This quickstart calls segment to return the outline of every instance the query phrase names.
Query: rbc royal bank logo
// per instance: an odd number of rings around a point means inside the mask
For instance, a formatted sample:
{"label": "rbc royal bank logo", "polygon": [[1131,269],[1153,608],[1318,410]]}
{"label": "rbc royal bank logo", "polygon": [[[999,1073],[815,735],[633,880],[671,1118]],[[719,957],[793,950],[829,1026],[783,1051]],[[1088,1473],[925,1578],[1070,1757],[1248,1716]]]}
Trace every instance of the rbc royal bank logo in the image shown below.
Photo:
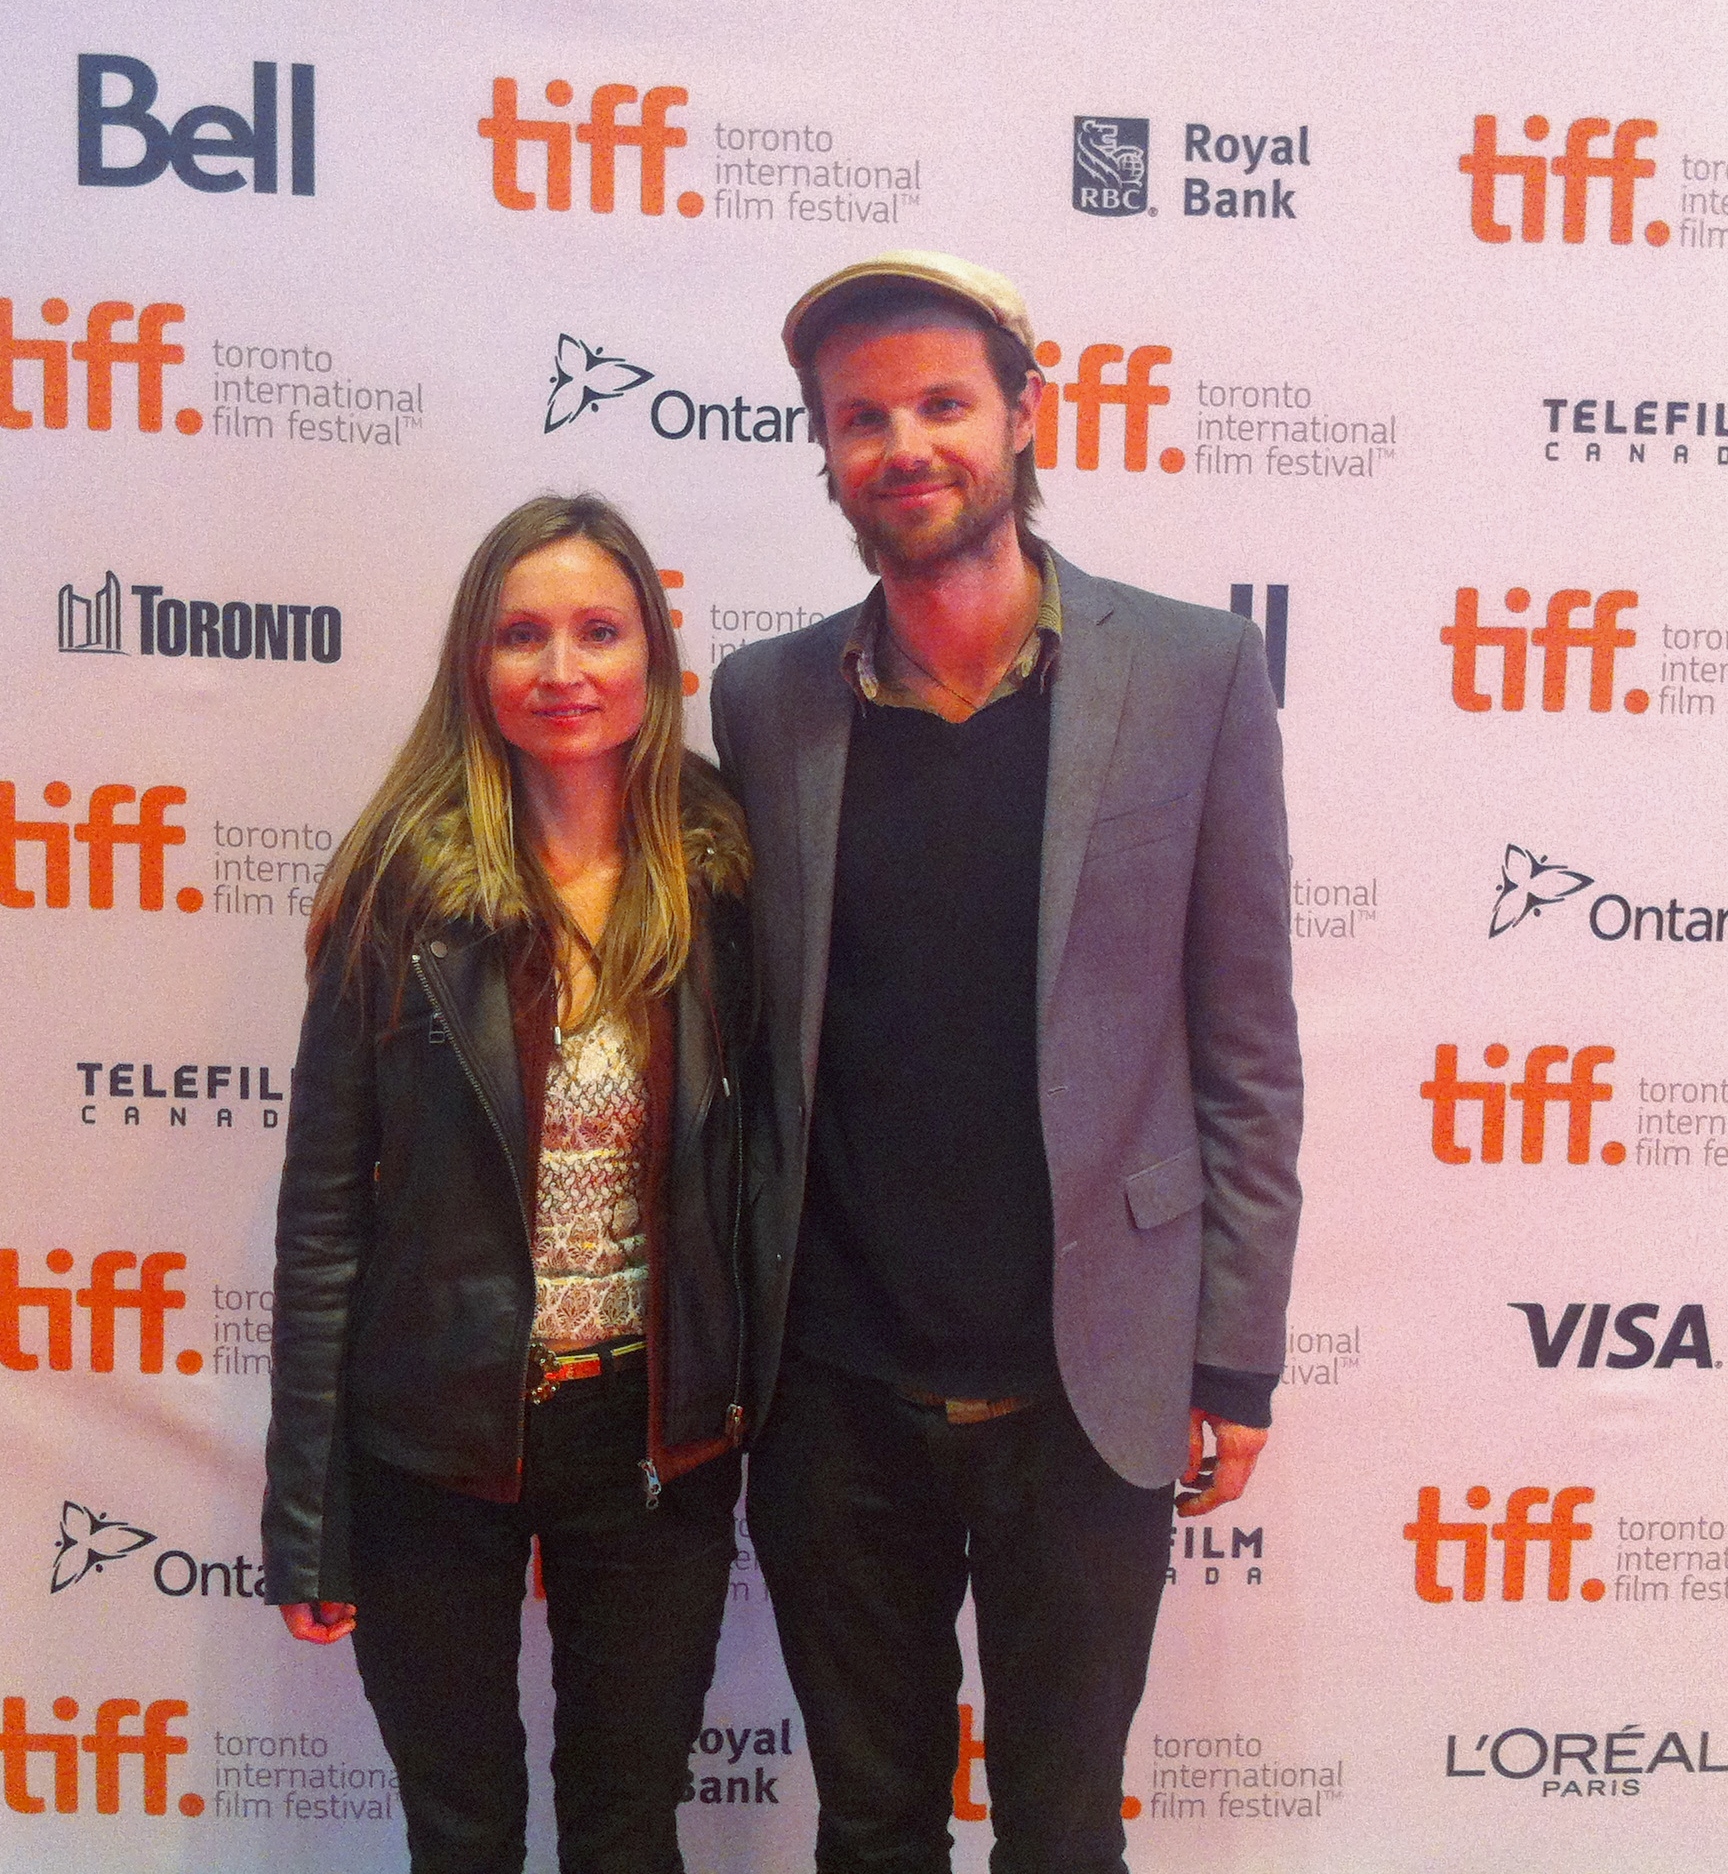
{"label": "rbc royal bank logo", "polygon": [[1074,119],[1072,205],[1079,212],[1105,217],[1120,217],[1147,212],[1149,119],[1129,117],[1078,116]]}

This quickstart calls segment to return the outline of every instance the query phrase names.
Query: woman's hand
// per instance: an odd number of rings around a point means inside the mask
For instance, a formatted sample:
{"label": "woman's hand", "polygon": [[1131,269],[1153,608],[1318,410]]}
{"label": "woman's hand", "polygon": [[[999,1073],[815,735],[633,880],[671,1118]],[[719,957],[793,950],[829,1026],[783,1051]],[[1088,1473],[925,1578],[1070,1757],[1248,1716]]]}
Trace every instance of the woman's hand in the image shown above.
{"label": "woman's hand", "polygon": [[344,1638],[352,1632],[356,1624],[356,1608],[354,1604],[326,1601],[319,1603],[298,1603],[281,1605],[280,1611],[291,1634],[297,1639],[318,1644],[329,1644]]}

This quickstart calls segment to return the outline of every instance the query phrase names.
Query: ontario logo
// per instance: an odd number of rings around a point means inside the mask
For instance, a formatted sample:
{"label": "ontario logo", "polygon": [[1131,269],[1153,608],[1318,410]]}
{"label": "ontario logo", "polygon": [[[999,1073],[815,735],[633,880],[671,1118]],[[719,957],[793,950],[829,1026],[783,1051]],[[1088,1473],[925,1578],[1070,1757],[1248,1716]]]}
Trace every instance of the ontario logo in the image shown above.
{"label": "ontario logo", "polygon": [[[1608,184],[1608,242],[1623,246],[1633,243],[1636,217],[1635,194],[1638,184],[1656,176],[1656,161],[1640,153],[1639,146],[1659,134],[1655,119],[1633,117],[1614,124],[1605,116],[1577,118],[1566,128],[1563,151],[1551,157],[1536,150],[1501,150],[1499,116],[1486,113],[1475,117],[1472,147],[1458,158],[1458,169],[1470,179],[1469,222],[1477,240],[1499,246],[1513,241],[1513,224],[1500,220],[1499,183],[1515,182],[1519,237],[1526,245],[1544,242],[1550,229],[1548,182],[1550,172],[1562,181],[1560,239],[1569,246],[1585,243],[1591,228],[1592,182]],[[1523,120],[1523,136],[1531,146],[1547,144],[1552,131],[1548,117],[1534,113]],[[1644,242],[1657,248],[1668,244],[1672,230],[1665,220],[1650,220],[1642,230]],[[1604,154],[1595,147],[1606,138],[1610,145]]]}
{"label": "ontario logo", "polygon": [[[69,1500],[62,1503],[59,1531],[49,1591],[56,1595],[159,1542],[157,1534]],[[173,1600],[223,1598],[264,1600],[266,1589],[263,1565],[241,1554],[218,1560],[200,1560],[184,1547],[160,1548],[148,1573],[157,1593]]]}
{"label": "ontario logo", "polygon": [[654,373],[563,333],[559,336],[543,429],[549,434],[608,401],[622,396],[651,380]]}
{"label": "ontario logo", "polygon": [[1142,117],[1076,116],[1073,131],[1072,207],[1088,215],[1114,218],[1151,212],[1147,199],[1149,120]]}
{"label": "ontario logo", "polygon": [[[1718,944],[1728,941],[1728,906],[1684,903],[1676,893],[1664,902],[1637,903],[1645,894],[1610,890],[1600,892],[1589,902],[1585,923],[1592,937],[1603,942]],[[1489,920],[1489,938],[1497,938],[1579,896],[1599,880],[1520,845],[1508,843],[1502,856],[1500,881]]]}
{"label": "ontario logo", "polygon": [[1528,917],[1539,917],[1544,908],[1562,903],[1594,882],[1590,877],[1509,842],[1502,857],[1500,882],[1489,923],[1490,939],[1516,928]]}
{"label": "ontario logo", "polygon": [[156,1541],[155,1534],[69,1500],[63,1501],[57,1547],[51,1573],[50,1592],[55,1595],[75,1585],[92,1572],[100,1573],[104,1565],[121,1560]]}

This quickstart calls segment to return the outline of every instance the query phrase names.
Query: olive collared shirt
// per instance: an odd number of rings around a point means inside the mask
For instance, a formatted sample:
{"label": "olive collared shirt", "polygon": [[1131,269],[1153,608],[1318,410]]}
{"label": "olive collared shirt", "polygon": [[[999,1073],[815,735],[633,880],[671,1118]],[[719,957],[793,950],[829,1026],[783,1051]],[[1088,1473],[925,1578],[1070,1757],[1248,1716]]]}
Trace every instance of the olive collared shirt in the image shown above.
{"label": "olive collared shirt", "polygon": [[[903,654],[891,654],[886,660],[881,653],[889,644],[884,590],[879,582],[865,600],[841,657],[842,675],[861,702],[934,711],[929,700],[904,681]],[[1035,677],[1047,689],[1056,676],[1063,625],[1061,599],[1053,555],[1038,549],[1042,585],[1039,609],[1032,632],[999,683],[980,707],[985,707],[1019,690]]]}

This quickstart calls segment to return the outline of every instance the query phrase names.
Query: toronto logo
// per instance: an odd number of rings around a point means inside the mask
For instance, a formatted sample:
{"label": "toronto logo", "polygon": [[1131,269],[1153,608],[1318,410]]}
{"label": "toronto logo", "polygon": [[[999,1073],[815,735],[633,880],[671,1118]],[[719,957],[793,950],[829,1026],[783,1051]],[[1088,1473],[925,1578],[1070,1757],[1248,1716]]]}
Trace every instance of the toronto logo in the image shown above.
{"label": "toronto logo", "polygon": [[50,1592],[57,1593],[76,1584],[92,1571],[100,1572],[104,1564],[124,1558],[157,1540],[154,1534],[67,1500],[63,1504]]}
{"label": "toronto logo", "polygon": [[1501,864],[1501,879],[1492,911],[1489,935],[1492,939],[1515,928],[1529,916],[1540,916],[1542,909],[1565,901],[1595,882],[1589,877],[1513,843],[1506,846]]}
{"label": "toronto logo", "polygon": [[58,649],[62,652],[110,654],[124,654],[121,639],[121,591],[117,575],[110,569],[103,584],[89,598],[77,593],[69,582],[59,589],[57,613]]}
{"label": "toronto logo", "polygon": [[1117,217],[1147,212],[1149,120],[1145,118],[1082,116],[1074,118],[1072,205],[1075,210],[1096,216]]}
{"label": "toronto logo", "polygon": [[650,380],[654,373],[565,334],[560,335],[554,362],[554,374],[544,422],[544,433],[550,434],[604,402],[621,396]]}

